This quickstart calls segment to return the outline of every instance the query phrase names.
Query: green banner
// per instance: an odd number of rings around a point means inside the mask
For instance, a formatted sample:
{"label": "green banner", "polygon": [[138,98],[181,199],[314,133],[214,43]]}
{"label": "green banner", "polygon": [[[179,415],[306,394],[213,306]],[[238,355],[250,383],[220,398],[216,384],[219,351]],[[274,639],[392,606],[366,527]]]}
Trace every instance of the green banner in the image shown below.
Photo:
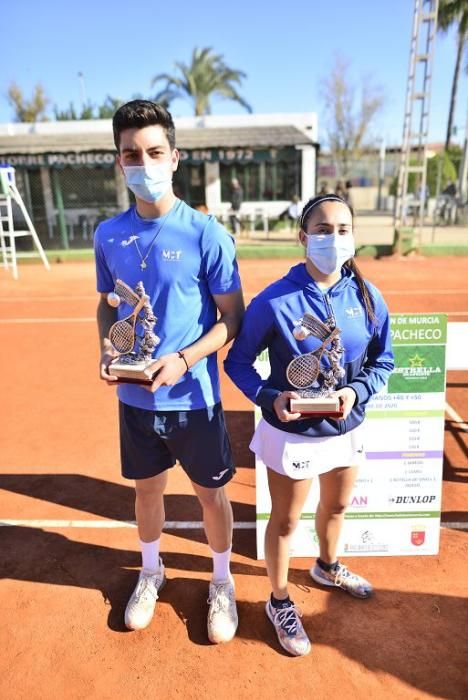
{"label": "green banner", "polygon": [[[399,511],[395,512],[391,511],[373,512],[366,512],[349,512],[345,513],[345,519],[350,520],[401,519],[440,518],[440,511]],[[315,513],[302,513],[300,517],[300,521],[307,520],[315,520]],[[269,520],[271,514],[267,513],[257,513],[257,520]]]}
{"label": "green banner", "polygon": [[400,345],[423,345],[445,344],[447,339],[447,314],[391,314],[391,333],[393,346]]}
{"label": "green banner", "polygon": [[394,346],[395,368],[389,380],[388,389],[390,393],[416,393],[445,392],[445,349],[444,345],[420,346],[413,345],[409,347],[403,346]]}

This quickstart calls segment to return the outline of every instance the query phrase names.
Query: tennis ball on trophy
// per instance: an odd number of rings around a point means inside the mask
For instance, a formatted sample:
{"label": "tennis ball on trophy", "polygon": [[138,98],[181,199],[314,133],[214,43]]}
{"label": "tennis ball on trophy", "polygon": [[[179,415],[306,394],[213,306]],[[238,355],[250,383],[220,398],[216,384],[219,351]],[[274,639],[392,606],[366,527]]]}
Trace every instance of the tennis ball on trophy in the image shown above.
{"label": "tennis ball on trophy", "polygon": [[293,332],[294,338],[297,340],[303,340],[309,336],[310,332],[305,327],[301,325],[297,325],[294,329]]}
{"label": "tennis ball on trophy", "polygon": [[107,295],[107,299],[108,303],[111,307],[117,308],[120,305],[121,301],[120,296],[114,292],[112,292]]}

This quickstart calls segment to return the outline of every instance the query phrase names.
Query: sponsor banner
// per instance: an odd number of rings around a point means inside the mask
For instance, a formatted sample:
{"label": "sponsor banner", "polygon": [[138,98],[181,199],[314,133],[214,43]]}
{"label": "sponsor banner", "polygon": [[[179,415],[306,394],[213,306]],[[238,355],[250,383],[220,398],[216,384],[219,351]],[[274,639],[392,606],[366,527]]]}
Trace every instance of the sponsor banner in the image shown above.
{"label": "sponsor banner", "polygon": [[[440,513],[436,513],[433,517],[420,517],[416,514],[406,512],[405,517],[390,519],[387,514],[379,519],[346,519],[338,547],[338,553],[339,557],[352,556],[376,556],[431,555],[437,554],[439,545]],[[314,519],[301,519],[297,529],[291,541],[290,557],[299,557],[316,558],[319,554],[318,538],[315,530]],[[257,520],[257,530],[259,534],[260,547],[258,553],[258,558],[263,560],[264,556],[263,542],[268,518]],[[393,535],[389,538],[389,525]]]}
{"label": "sponsor banner", "polygon": [[[388,384],[368,405],[365,438],[366,460],[361,468],[350,498],[338,552],[339,556],[384,556],[437,554],[439,545],[445,403],[445,345],[447,334],[446,316],[442,314],[398,314],[390,317],[396,365],[396,369]],[[292,538],[291,556],[318,556],[318,543],[314,525],[316,508],[319,500],[319,479],[314,479],[297,531]],[[264,558],[264,534],[271,507],[265,465],[256,459],[257,509],[257,557]],[[268,355],[265,350],[257,361],[257,368],[264,378],[269,375]],[[256,422],[260,417],[260,410],[256,408]]]}
{"label": "sponsor banner", "polygon": [[445,346],[409,346],[394,347],[396,367],[389,380],[388,388],[390,393],[443,393],[445,386]]}
{"label": "sponsor banner", "polygon": [[109,167],[115,167],[116,157],[115,152],[105,151],[90,151],[79,153],[74,152],[34,154],[13,154],[0,156],[0,165],[6,165],[14,167],[24,168],[51,167],[55,168],[72,167],[94,167],[98,166]]}

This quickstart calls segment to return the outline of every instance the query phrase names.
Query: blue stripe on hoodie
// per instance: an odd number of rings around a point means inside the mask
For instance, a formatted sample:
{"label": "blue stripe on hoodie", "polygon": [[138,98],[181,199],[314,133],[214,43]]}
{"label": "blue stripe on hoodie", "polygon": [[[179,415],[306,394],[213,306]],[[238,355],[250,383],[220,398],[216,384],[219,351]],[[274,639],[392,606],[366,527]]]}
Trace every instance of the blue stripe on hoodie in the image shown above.
{"label": "blue stripe on hoodie", "polygon": [[[385,385],[394,366],[391,344],[389,314],[381,294],[373,285],[365,281],[374,300],[377,323],[375,327],[367,317],[363,300],[353,272],[343,266],[341,279],[326,291],[321,290],[307,271],[304,262],[292,267],[286,276],[269,286],[252,300],[246,311],[240,332],[233,344],[224,363],[225,371],[247,397],[262,408],[262,415],[268,423],[284,431],[313,436],[326,436],[344,433],[359,425],[364,417],[366,402]],[[337,387],[351,386],[358,395],[354,406],[346,421],[329,418],[309,418],[282,424],[273,410],[273,401],[284,390],[294,390],[286,378],[286,368],[293,358],[317,349],[317,340],[312,337],[301,341],[295,339],[292,332],[298,321],[308,311],[324,322],[332,313],[341,334],[345,375]],[[269,378],[263,381],[253,365],[256,357],[268,347],[271,372]],[[321,364],[328,365],[325,355]]]}

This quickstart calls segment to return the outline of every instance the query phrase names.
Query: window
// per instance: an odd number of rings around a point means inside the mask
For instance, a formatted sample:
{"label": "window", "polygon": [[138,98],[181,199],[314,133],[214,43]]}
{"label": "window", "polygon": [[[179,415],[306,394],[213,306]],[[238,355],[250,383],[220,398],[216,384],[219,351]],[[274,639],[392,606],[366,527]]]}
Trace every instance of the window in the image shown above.
{"label": "window", "polygon": [[296,194],[301,195],[301,152],[294,149],[281,149],[276,160],[260,160],[242,164],[237,163],[233,164],[220,163],[221,195],[223,201],[230,201],[231,195],[231,178],[237,178],[242,186],[244,195],[244,201],[266,201],[289,200]]}

